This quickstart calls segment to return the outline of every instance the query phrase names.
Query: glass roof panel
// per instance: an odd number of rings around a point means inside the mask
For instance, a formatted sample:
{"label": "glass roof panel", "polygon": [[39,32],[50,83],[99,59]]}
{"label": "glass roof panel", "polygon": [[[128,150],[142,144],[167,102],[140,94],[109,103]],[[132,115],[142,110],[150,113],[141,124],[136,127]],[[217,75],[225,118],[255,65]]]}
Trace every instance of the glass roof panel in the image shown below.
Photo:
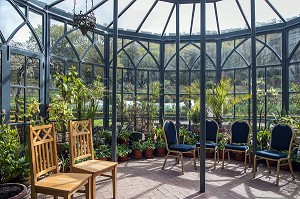
{"label": "glass roof panel", "polygon": [[5,39],[9,39],[8,38],[13,31],[24,21],[17,12],[11,5],[11,4],[6,1],[1,1],[0,4],[0,10],[1,16],[0,25],[0,29]]}
{"label": "glass roof panel", "polygon": [[110,0],[108,1],[94,11],[96,17],[97,23],[105,26],[110,23],[113,19],[113,0]]}
{"label": "glass roof panel", "polygon": [[180,33],[183,35],[188,34],[190,33],[190,29],[192,14],[193,4],[184,4],[180,5],[180,14],[179,18],[180,18],[179,22],[180,26]]}
{"label": "glass roof panel", "polygon": [[218,15],[220,26],[221,33],[227,32],[231,32],[239,29],[243,29],[247,28],[246,23],[244,20],[236,2],[232,0],[224,0],[217,3]]}
{"label": "glass roof panel", "polygon": [[[231,0],[216,1],[220,29],[221,33],[248,28],[247,25],[237,4],[239,2],[249,25],[251,22],[251,9],[249,0],[241,0],[237,1]],[[173,5],[175,1],[167,0],[169,1],[159,1],[145,21],[140,30],[140,31],[152,33],[161,34],[164,28]],[[119,27],[123,29],[136,31],[144,17],[148,12],[155,0],[136,0],[133,4],[119,19]],[[257,26],[262,26],[282,22],[281,18],[272,9],[266,1],[260,0],[262,1],[256,1],[256,16]],[[300,7],[300,1],[292,0],[269,0],[268,2],[274,6],[274,7],[284,19],[289,20],[300,16],[300,9],[294,9]],[[95,10],[96,19],[98,24],[106,26],[112,22],[113,18],[113,0],[109,0]],[[190,30],[192,15],[193,1],[187,1],[187,3],[182,3],[180,13],[180,32],[183,34],[189,34]],[[207,34],[216,34],[218,33],[216,17],[213,3],[206,4],[207,30]],[[199,34],[200,30],[200,3],[196,3],[196,7],[194,15],[194,20],[192,26],[192,34]],[[53,6],[69,13],[73,13],[74,0],[65,0]],[[176,12],[173,12],[172,16],[168,25],[165,33],[173,35],[176,30]],[[85,11],[85,1],[76,0],[76,12],[77,14],[80,10]],[[119,13],[134,0],[121,0],[119,3]],[[49,5],[58,0],[38,0]],[[96,5],[106,0],[94,0],[94,5]],[[89,10],[91,6],[91,1],[88,0],[87,10]],[[109,26],[111,29],[113,26]]]}
{"label": "glass roof panel", "polygon": [[[217,34],[218,32],[216,18],[214,7],[214,4],[206,4],[206,33],[209,34]],[[200,14],[200,4],[198,4],[199,10],[199,16]],[[199,28],[197,32],[200,32],[200,21],[199,24]]]}
{"label": "glass roof panel", "polygon": [[256,1],[256,25],[257,27],[267,25],[276,23],[280,23],[282,22],[278,16],[265,1]]}
{"label": "glass roof panel", "polygon": [[170,35],[171,33],[171,35],[176,33],[176,7],[173,12],[167,27],[166,30],[166,32],[165,33]]}
{"label": "glass roof panel", "polygon": [[286,20],[290,20],[296,17],[299,17],[300,15],[300,11],[299,6],[300,8],[300,1],[298,0],[283,0],[285,1],[279,0],[269,0],[270,2],[278,11]]}
{"label": "glass roof panel", "polygon": [[[145,1],[141,7],[141,2],[136,1],[119,19],[119,27],[125,29],[136,31],[136,30],[140,24],[146,14],[151,7],[154,2],[154,0],[147,0],[149,1]],[[144,28],[142,25],[142,29]],[[147,18],[146,22],[148,20]]]}
{"label": "glass roof panel", "polygon": [[[194,21],[193,20],[192,34],[196,34],[199,35],[200,31],[200,4],[196,4],[195,8]],[[209,24],[207,24],[207,29],[209,28]]]}

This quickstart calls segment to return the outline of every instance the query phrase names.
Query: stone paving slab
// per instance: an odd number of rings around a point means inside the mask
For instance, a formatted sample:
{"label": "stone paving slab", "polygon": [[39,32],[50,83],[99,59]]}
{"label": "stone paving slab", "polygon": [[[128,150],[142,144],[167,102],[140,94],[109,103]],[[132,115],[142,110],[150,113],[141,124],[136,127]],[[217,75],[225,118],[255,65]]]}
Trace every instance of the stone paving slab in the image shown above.
{"label": "stone paving slab", "polygon": [[[229,163],[225,161],[225,168],[221,169],[221,162],[217,165],[216,169],[213,169],[213,159],[208,158],[206,162],[206,192],[202,194],[199,193],[200,185],[199,162],[197,162],[197,170],[194,169],[192,159],[190,158],[184,158],[185,175],[181,175],[181,165],[175,165],[175,161],[171,158],[167,161],[165,169],[161,170],[164,161],[164,157],[156,157],[152,159],[132,160],[119,164],[118,169],[118,198],[123,199],[133,199],[137,198],[146,199],[176,199],[180,198],[193,199],[228,199],[257,198],[284,199],[289,198],[293,199],[300,198],[300,172],[296,170],[295,175],[296,179],[293,181],[288,171],[281,170],[280,177],[279,186],[275,185],[276,176],[276,171],[275,167],[271,167],[272,174],[269,174],[266,165],[259,165],[255,180],[252,177],[253,175],[251,167],[247,169],[247,174],[243,173],[243,162],[233,160]],[[97,199],[103,199],[112,198],[112,182],[104,177],[99,177],[97,181]],[[80,199],[85,198],[85,194],[75,194],[75,198]],[[38,198],[51,198],[40,194]]]}

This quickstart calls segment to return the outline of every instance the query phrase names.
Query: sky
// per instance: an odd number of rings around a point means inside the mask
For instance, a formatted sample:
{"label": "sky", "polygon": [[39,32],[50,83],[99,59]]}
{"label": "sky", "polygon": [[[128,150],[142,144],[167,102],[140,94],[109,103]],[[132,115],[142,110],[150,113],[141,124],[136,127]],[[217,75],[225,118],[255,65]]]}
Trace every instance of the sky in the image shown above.
{"label": "sky", "polygon": [[[246,28],[246,24],[240,12],[235,0],[223,0],[218,2],[217,3],[217,11],[218,11],[221,33],[229,29],[242,29]],[[135,31],[154,2],[156,0],[137,0],[119,19],[119,28]],[[141,32],[147,32],[161,34],[165,25],[173,4],[161,1],[159,1],[141,28]],[[15,29],[24,21],[6,0],[0,0],[0,14],[1,12],[0,29],[7,40],[10,33]],[[288,19],[292,17],[299,16],[300,12],[300,0],[269,0],[271,4],[275,7],[284,18]],[[281,22],[280,18],[271,9],[264,0],[256,0],[256,16],[257,24],[273,22],[271,21]],[[102,24],[109,24],[113,18],[113,0],[109,0],[96,10],[95,13],[97,19],[97,23]],[[192,4],[180,5],[180,33],[189,33],[192,13]],[[206,19],[207,30],[216,32],[217,28],[214,8],[213,4],[207,4]],[[192,28],[194,34],[200,33],[200,4],[196,4],[194,22]],[[74,3],[73,5],[73,0],[65,0],[65,1],[56,5],[55,7],[70,13],[73,13]],[[30,36],[30,31],[25,25],[14,38],[15,41],[24,41]],[[239,0],[241,6],[244,11],[246,18],[250,25],[250,0]],[[166,30],[166,34],[175,33],[176,24],[175,15],[176,11],[175,9]],[[42,22],[41,16],[31,13],[30,17],[30,21],[34,27],[35,27]],[[81,10],[85,11],[85,1],[81,0],[77,0],[75,12],[79,12]],[[132,0],[119,0],[119,12],[125,8]],[[39,0],[49,4],[55,0]],[[94,6],[98,3],[103,0],[94,0]],[[91,1],[88,1],[88,10],[91,6]]]}

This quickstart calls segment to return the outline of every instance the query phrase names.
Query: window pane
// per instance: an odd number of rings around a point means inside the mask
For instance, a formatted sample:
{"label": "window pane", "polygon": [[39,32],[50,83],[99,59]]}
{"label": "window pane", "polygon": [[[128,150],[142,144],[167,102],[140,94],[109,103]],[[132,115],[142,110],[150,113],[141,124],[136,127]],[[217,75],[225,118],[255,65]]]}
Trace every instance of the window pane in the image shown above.
{"label": "window pane", "polygon": [[28,58],[27,73],[27,86],[32,86],[39,87],[39,78],[40,72],[39,68],[40,63],[39,59],[29,58]]}
{"label": "window pane", "polygon": [[16,54],[12,54],[11,57],[11,71],[10,80],[12,85],[24,85],[24,81],[25,67],[25,56]]}

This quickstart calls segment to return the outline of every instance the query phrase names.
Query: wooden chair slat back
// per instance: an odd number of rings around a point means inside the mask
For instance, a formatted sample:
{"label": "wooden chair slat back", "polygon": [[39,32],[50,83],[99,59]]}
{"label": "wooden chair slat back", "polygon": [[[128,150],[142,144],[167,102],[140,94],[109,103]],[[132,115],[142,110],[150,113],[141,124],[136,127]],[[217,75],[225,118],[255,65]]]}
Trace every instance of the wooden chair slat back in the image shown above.
{"label": "wooden chair slat back", "polygon": [[48,124],[50,125],[36,126],[34,127],[30,125],[28,126],[27,130],[29,141],[28,143],[31,173],[31,177],[34,183],[37,183],[37,178],[47,173],[52,172],[57,173],[58,171],[57,151],[56,146],[56,136],[54,126],[53,124]]}
{"label": "wooden chair slat back", "polygon": [[85,120],[83,121],[69,121],[69,125],[70,143],[70,147],[71,167],[74,166],[76,160],[81,160],[79,159],[87,158],[94,159],[93,143],[92,138],[92,128],[91,121],[89,120]]}

